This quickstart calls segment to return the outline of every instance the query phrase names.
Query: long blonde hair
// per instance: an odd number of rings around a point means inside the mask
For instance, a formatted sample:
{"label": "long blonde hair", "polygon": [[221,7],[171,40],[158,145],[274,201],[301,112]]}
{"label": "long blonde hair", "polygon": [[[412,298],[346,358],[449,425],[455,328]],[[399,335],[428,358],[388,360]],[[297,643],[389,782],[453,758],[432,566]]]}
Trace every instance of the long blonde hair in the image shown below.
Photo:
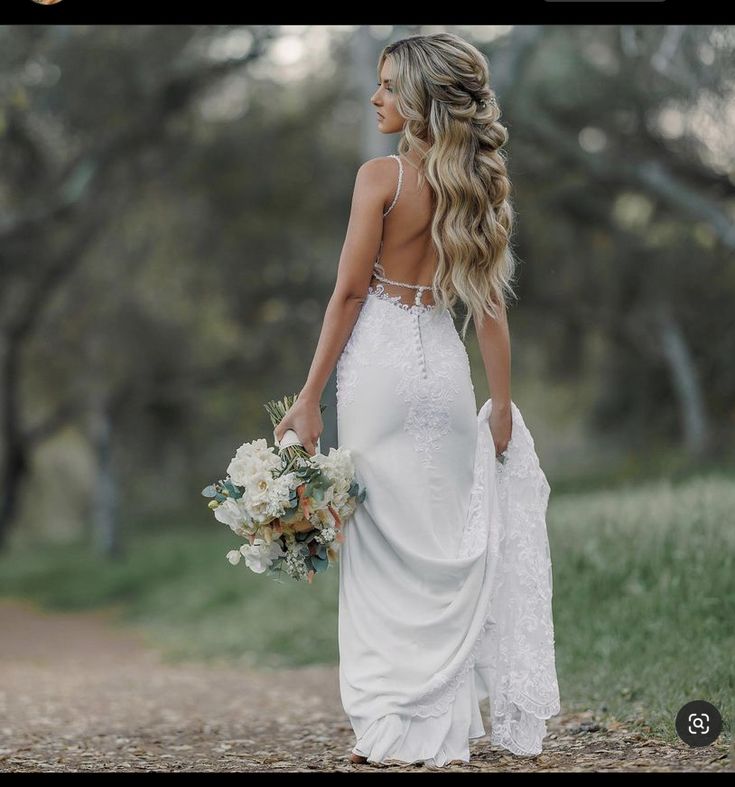
{"label": "long blonde hair", "polygon": [[406,121],[397,151],[405,155],[414,150],[419,162],[419,187],[426,179],[431,187],[434,210],[431,232],[438,263],[432,284],[434,300],[455,316],[453,307],[458,298],[468,307],[462,331],[463,340],[471,317],[480,326],[486,313],[497,319],[515,293],[512,286],[516,260],[510,245],[514,216],[509,196],[511,188],[502,148],[508,140],[507,130],[498,120],[500,114],[494,94],[489,85],[489,68],[485,56],[475,47],[451,32],[411,36],[391,43],[381,51],[377,70],[379,83],[384,60],[389,56],[394,66],[393,77],[397,111]]}

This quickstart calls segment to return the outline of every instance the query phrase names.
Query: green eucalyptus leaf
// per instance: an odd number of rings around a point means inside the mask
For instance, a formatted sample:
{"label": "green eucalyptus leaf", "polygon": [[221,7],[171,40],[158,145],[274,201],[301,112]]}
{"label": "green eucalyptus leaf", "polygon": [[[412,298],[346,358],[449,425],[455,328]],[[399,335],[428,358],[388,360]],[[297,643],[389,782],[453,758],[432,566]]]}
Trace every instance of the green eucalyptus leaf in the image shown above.
{"label": "green eucalyptus leaf", "polygon": [[230,480],[223,481],[223,485],[234,499],[239,499],[243,494],[243,490],[242,490]]}

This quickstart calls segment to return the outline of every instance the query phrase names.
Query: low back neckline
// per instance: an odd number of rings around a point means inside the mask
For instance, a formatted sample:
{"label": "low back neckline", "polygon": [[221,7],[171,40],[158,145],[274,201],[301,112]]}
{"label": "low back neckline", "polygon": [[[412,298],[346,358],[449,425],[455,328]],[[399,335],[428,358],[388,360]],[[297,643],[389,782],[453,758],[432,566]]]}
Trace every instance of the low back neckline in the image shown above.
{"label": "low back neckline", "polygon": [[[373,277],[379,281],[384,283],[416,290],[416,293],[413,306],[428,308],[433,308],[434,304],[423,304],[422,299],[423,291],[432,289],[432,285],[419,285],[397,281],[387,278],[380,258],[382,253],[383,245],[383,239],[381,239],[379,252],[373,266]],[[399,154],[390,154],[389,158],[394,158],[398,161],[399,167],[399,173],[397,190],[393,200],[389,207],[383,214],[384,219],[393,209],[396,204],[400,194],[403,183],[404,171],[403,162]],[[378,287],[378,294],[387,296],[381,283]],[[394,303],[396,298],[400,300],[400,296],[388,296]],[[401,301],[399,302],[407,308],[412,308],[412,305],[405,304]]]}

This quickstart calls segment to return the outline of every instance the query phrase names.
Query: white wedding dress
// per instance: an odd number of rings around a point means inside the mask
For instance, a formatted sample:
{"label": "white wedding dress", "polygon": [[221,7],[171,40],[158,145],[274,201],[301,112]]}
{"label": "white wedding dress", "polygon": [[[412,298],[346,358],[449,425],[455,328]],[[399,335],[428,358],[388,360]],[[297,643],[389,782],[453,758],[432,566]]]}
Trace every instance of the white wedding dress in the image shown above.
{"label": "white wedding dress", "polygon": [[[512,403],[512,433],[504,465],[497,458],[488,422],[493,400],[487,399],[478,412],[466,349],[448,311],[421,303],[419,287],[414,306],[388,295],[381,284],[370,287],[357,321],[337,364],[337,411],[338,445],[350,449],[360,484],[367,496],[344,526],[339,561],[339,680],[342,703],[358,740],[352,751],[374,762],[417,762],[440,767],[452,760],[469,761],[469,740],[487,735],[479,709],[480,700],[489,698],[490,742],[524,757],[541,753],[547,719],[560,711],[554,649],[551,564],[545,517],[550,489],[535,452],[534,442],[516,404]],[[378,257],[375,266],[376,279],[399,285],[385,277]]]}

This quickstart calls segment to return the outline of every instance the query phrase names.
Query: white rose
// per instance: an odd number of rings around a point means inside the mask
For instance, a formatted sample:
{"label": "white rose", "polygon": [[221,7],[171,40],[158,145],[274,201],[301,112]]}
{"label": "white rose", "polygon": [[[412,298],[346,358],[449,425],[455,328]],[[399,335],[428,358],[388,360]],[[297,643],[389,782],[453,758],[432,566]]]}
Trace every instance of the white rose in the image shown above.
{"label": "white rose", "polygon": [[281,459],[275,452],[274,448],[268,446],[266,440],[261,438],[242,445],[238,448],[235,456],[231,461],[227,469],[228,474],[235,484],[244,486],[252,474],[273,471],[281,466]]}

